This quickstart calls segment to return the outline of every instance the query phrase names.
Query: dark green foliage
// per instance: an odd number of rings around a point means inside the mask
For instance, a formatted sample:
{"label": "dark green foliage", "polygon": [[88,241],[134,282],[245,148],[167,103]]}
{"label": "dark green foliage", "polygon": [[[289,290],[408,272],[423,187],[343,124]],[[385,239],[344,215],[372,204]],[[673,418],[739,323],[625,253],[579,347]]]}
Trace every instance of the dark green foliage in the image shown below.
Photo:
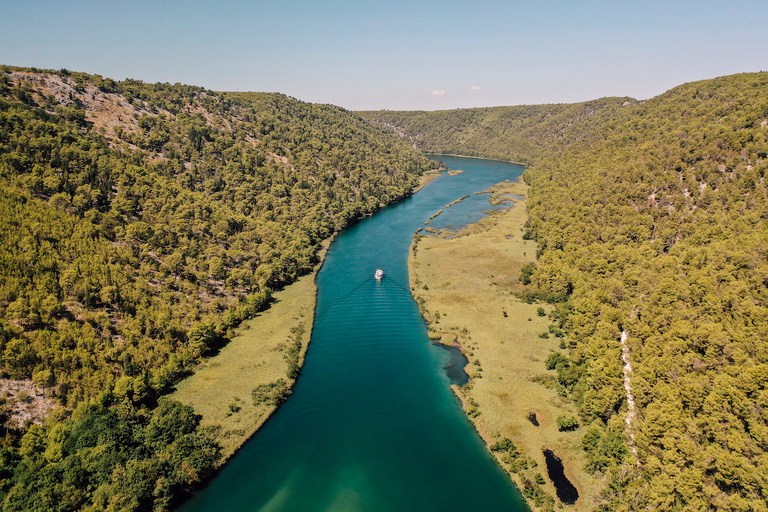
{"label": "dark green foliage", "polygon": [[[768,429],[761,398],[766,392],[765,381],[755,377],[768,362],[767,292],[768,198],[763,178],[766,168],[768,75],[755,73],[684,85],[641,105],[628,107],[596,134],[590,143],[578,144],[525,171],[531,187],[529,228],[539,242],[540,254],[530,287],[548,294],[573,287],[559,327],[568,331],[572,353],[569,368],[558,364],[558,381],[571,391],[585,418],[598,418],[610,427],[591,426],[583,441],[591,468],[608,472],[617,484],[610,509],[709,507],[727,510],[764,504],[768,496],[764,477]],[[619,336],[622,329],[628,330],[633,371],[632,385],[639,414],[633,426],[638,454],[643,465],[642,477],[619,486],[624,471],[614,469],[627,462],[623,423],[612,418],[626,409]]]}
{"label": "dark green foliage", "polygon": [[[306,104],[278,94],[217,94],[197,87],[112,80],[68,71],[48,74],[72,91],[52,104],[39,74],[7,67],[2,79],[25,93],[0,95],[0,290],[0,316],[3,320],[2,370],[15,379],[50,372],[49,386],[57,391],[62,404],[72,406],[115,385],[120,377],[148,371],[149,399],[161,393],[202,356],[225,341],[231,329],[268,306],[271,292],[313,269],[320,241],[357,219],[409,194],[422,171],[433,165],[421,155],[337,107]],[[118,95],[125,112],[110,121],[124,123],[106,138],[94,128],[104,123],[92,101],[108,101],[106,94]]]}
{"label": "dark green foliage", "polygon": [[152,412],[122,403],[110,408],[93,404],[80,406],[70,420],[47,427],[34,426],[24,435],[19,452],[4,454],[15,458],[13,475],[5,481],[4,487],[7,491],[3,503],[3,510],[52,510],[75,511],[90,507],[94,510],[168,510],[174,499],[211,474],[219,462],[221,450],[210,439],[196,432],[199,421],[190,407],[168,400],[161,400],[160,405]]}
{"label": "dark green foliage", "polygon": [[290,389],[285,380],[281,378],[274,382],[273,383],[261,385],[254,389],[252,393],[252,398],[255,405],[265,404],[268,405],[277,406],[281,404],[286,400],[290,393]]}
{"label": "dark green foliage", "polygon": [[500,451],[511,453],[516,453],[517,449],[513,442],[507,438],[503,438],[490,446],[491,451],[497,452]]}
{"label": "dark green foliage", "polygon": [[546,482],[541,474],[532,470],[536,467],[536,462],[520,453],[517,448],[511,440],[507,438],[502,438],[490,446],[491,451],[501,455],[502,464],[508,465],[509,471],[519,475],[523,483],[522,494],[544,510],[554,510],[555,500],[545,492],[542,487]]}
{"label": "dark green foliage", "polygon": [[554,336],[558,338],[562,338],[564,335],[563,331],[555,326],[556,325],[552,325],[548,326],[548,332]]}
{"label": "dark green foliage", "polygon": [[229,415],[239,412],[242,408],[239,404],[239,399],[235,398],[228,406],[229,411],[228,414]]}
{"label": "dark green foliage", "polygon": [[571,431],[577,429],[579,426],[578,420],[574,417],[570,416],[561,415],[557,417],[556,422],[559,431]]}
{"label": "dark green foliage", "polygon": [[[574,367],[589,369],[572,389],[585,414],[608,421],[622,406],[621,360],[617,340],[621,324],[629,331],[634,372],[633,385],[641,416],[638,420],[637,450],[647,469],[641,482],[650,482],[653,490],[630,497],[655,505],[671,498],[679,503],[698,503],[702,492],[729,495],[715,506],[727,509],[739,501],[765,502],[765,493],[749,474],[761,474],[767,422],[746,411],[759,407],[762,384],[748,384],[747,391],[733,396],[726,382],[734,375],[751,375],[750,367],[759,368],[766,363],[765,300],[765,248],[766,195],[763,181],[766,142],[764,97],[768,81],[764,74],[737,76],[680,87],[616,119],[599,144],[575,148],[526,172],[532,188],[531,227],[543,249],[532,285],[550,290],[565,278],[575,285],[565,326],[575,337]],[[620,423],[607,429],[592,426],[583,440],[592,469],[608,471],[625,460],[626,444]],[[718,425],[707,405],[726,412],[728,428]],[[715,465],[707,467],[697,454],[706,449]],[[611,505],[617,509],[627,489],[622,487]],[[682,485],[685,478],[697,480],[696,491]],[[751,468],[739,478],[732,477],[735,467]],[[739,448],[736,438],[755,448]]]}
{"label": "dark green foliage", "polygon": [[301,367],[300,362],[302,343],[302,339],[304,332],[303,323],[297,328],[293,328],[291,332],[293,336],[285,350],[284,357],[288,365],[287,376],[290,379],[295,379],[298,375]]}
{"label": "dark green foliage", "polygon": [[605,98],[598,100],[575,104],[543,105],[462,109],[446,111],[418,112],[379,111],[361,113],[365,118],[385,129],[389,129],[427,153],[444,154],[458,154],[519,162],[528,164],[548,155],[556,149],[565,147],[590,136],[594,129],[613,117],[623,104],[632,100],[625,98]]}
{"label": "dark green foliage", "polygon": [[[527,263],[522,267],[519,279],[522,284],[527,285],[531,283],[531,276],[534,272],[536,267],[536,263]],[[539,308],[539,310],[544,311],[543,308]],[[539,316],[544,316],[543,314],[539,314]]]}
{"label": "dark green foliage", "polygon": [[[341,109],[304,104],[277,94],[220,94],[189,86],[110,80],[62,70],[56,74],[73,87],[66,104],[39,92],[39,83],[12,78],[4,67],[0,82],[0,346],[3,369],[12,378],[31,378],[56,388],[60,401],[72,407],[111,388],[119,403],[44,429],[32,427],[20,443],[0,450],[0,479],[7,509],[79,509],[92,502],[95,508],[163,507],[186,480],[167,466],[177,456],[152,457],[153,443],[138,442],[133,433],[150,427],[153,401],[235,325],[258,310],[245,297],[279,287],[312,268],[320,239],[410,192],[426,161]],[[569,358],[548,360],[558,377],[543,381],[575,400],[589,428],[582,439],[590,468],[608,474],[605,510],[760,510],[768,500],[768,390],[768,191],[768,75],[762,72],[687,84],[643,103],[612,98],[579,104],[411,113],[365,113],[366,118],[395,127],[428,152],[474,155],[536,163],[523,176],[531,186],[528,202],[530,217],[524,237],[538,241],[537,263],[520,275],[525,300],[554,303],[549,335],[568,334]],[[628,331],[638,415],[633,425],[640,469],[628,452],[624,430],[626,406],[619,335]],[[87,96],[118,93],[131,109],[122,127],[99,134]],[[161,434],[165,421],[157,419],[147,439],[170,443],[180,455],[197,440],[191,433],[174,440]],[[552,508],[532,473],[525,473],[523,493],[544,508]],[[85,458],[72,454],[120,441],[132,455],[123,459],[119,448]],[[75,448],[56,442],[87,418]],[[530,471],[527,458],[504,454],[512,471]],[[258,396],[275,404],[281,397],[279,382]],[[204,462],[180,456],[184,467],[207,467]],[[296,362],[298,352],[289,347],[285,358]]]}
{"label": "dark green foliage", "polygon": [[545,367],[549,370],[565,368],[569,366],[569,359],[558,352],[554,352],[549,355],[545,361]]}
{"label": "dark green foliage", "polygon": [[[555,500],[543,490],[537,480],[536,482],[532,483],[529,481],[524,482],[524,487],[522,493],[525,497],[532,501],[545,512],[550,512],[555,510]],[[542,476],[541,480],[543,480]]]}
{"label": "dark green foliage", "polygon": [[210,321],[203,321],[192,325],[188,331],[187,334],[188,345],[194,354],[203,355],[213,343],[216,338],[216,332],[214,324]]}
{"label": "dark green foliage", "polygon": [[623,462],[628,454],[627,445],[623,433],[623,424],[619,422],[607,428],[602,425],[596,424],[590,427],[583,436],[581,442],[587,456],[588,464],[589,471],[603,471],[612,466],[618,466]]}

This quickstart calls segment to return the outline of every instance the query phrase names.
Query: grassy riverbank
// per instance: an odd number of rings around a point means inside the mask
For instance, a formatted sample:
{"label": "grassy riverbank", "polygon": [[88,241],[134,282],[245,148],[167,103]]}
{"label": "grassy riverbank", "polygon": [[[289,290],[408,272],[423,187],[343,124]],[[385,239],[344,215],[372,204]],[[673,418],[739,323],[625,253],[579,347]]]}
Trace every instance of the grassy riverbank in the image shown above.
{"label": "grassy riverbank", "polygon": [[[543,450],[549,449],[562,459],[567,477],[578,488],[579,498],[572,509],[577,511],[593,509],[601,484],[584,471],[584,460],[580,448],[581,428],[568,432],[560,432],[556,423],[559,416],[577,416],[575,407],[559,396],[556,391],[541,384],[540,379],[554,373],[545,369],[545,361],[549,354],[559,349],[561,339],[553,336],[541,339],[540,334],[549,331],[548,306],[524,303],[511,294],[520,287],[517,279],[524,264],[535,261],[536,244],[522,239],[527,212],[524,200],[514,202],[514,208],[485,218],[451,239],[422,235],[415,236],[409,260],[409,271],[412,291],[430,325],[430,337],[446,343],[457,342],[470,361],[466,371],[472,378],[468,386],[455,389],[478,431],[490,448],[505,438],[512,440],[518,451],[497,448],[493,452],[522,491],[528,495],[530,504],[537,492],[539,504],[547,502],[541,491],[554,498],[557,492],[548,478]],[[492,201],[507,196],[525,196],[528,187],[523,184],[505,182],[496,187]],[[533,413],[540,426],[535,426],[528,418]]]}
{"label": "grassy riverbank", "polygon": [[[211,358],[190,377],[179,383],[173,398],[193,406],[196,412],[202,416],[201,424],[223,446],[224,462],[255,433],[276,409],[282,398],[288,394],[295,381],[294,376],[302,364],[311,337],[316,299],[315,276],[322,263],[310,274],[302,277],[295,283],[274,294],[275,301],[270,308],[256,317],[243,323],[236,336],[216,356]],[[321,263],[330,244],[330,239],[324,243],[321,255]]]}

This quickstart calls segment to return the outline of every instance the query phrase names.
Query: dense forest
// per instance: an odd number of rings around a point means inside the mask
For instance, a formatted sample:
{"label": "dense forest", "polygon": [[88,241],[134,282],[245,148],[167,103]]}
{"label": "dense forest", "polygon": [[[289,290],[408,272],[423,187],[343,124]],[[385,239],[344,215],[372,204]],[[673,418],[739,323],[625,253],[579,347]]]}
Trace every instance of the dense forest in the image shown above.
{"label": "dense forest", "polygon": [[[768,73],[737,75],[683,85],[645,102],[627,102],[590,126],[581,124],[577,136],[543,150],[514,145],[514,136],[496,138],[475,155],[535,162],[523,175],[530,185],[528,237],[538,241],[538,262],[525,270],[522,280],[528,284],[523,299],[553,302],[558,327],[567,333],[569,355],[547,359],[560,387],[573,398],[588,429],[581,440],[591,471],[607,475],[609,482],[600,505],[603,510],[768,510],[768,189]],[[468,139],[458,132],[447,139],[444,120],[472,113],[454,112],[406,114],[388,121],[414,140],[429,141],[425,148],[454,153],[464,153]],[[622,333],[626,336],[630,394],[624,387]],[[435,133],[408,132],[408,126],[429,127],[433,118]],[[500,121],[489,130],[503,130]]]}
{"label": "dense forest", "polygon": [[[271,293],[314,268],[320,242],[362,217],[410,194],[424,171],[435,165],[414,149],[341,108],[303,103],[280,94],[222,93],[179,84],[148,84],[134,80],[116,81],[82,73],[4,67],[0,69],[0,377],[3,384],[0,411],[5,436],[0,447],[0,508],[9,510],[162,510],[219,464],[219,449],[198,427],[199,419],[190,408],[163,397],[182,376],[225,342],[236,325],[269,305]],[[50,411],[22,414],[36,399],[32,393],[10,393],[18,383],[29,383],[58,405]]]}

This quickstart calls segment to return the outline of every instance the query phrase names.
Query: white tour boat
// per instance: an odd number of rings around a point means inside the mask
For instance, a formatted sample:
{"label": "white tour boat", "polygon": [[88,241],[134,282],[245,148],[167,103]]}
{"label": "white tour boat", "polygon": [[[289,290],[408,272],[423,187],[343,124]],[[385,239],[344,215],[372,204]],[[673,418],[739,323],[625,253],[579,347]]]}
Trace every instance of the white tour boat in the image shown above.
{"label": "white tour boat", "polygon": [[383,278],[384,274],[383,270],[379,269],[377,269],[374,276],[376,280],[380,280],[379,281]]}

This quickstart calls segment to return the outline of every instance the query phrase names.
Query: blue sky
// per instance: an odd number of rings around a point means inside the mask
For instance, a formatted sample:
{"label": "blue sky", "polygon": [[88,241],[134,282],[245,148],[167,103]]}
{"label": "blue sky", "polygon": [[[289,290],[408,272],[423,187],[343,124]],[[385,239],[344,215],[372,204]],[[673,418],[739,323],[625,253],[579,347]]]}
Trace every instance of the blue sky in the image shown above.
{"label": "blue sky", "polygon": [[281,92],[304,101],[335,104],[350,109],[430,110],[484,106],[577,102],[607,96],[650,98],[682,83],[735,73],[768,70],[768,3],[764,0],[572,1],[568,0],[382,1],[355,0],[297,1],[190,0],[182,1],[77,1],[1,0],[0,5],[0,64],[82,71],[116,79],[135,78],[150,82],[181,82],[216,90]]}

